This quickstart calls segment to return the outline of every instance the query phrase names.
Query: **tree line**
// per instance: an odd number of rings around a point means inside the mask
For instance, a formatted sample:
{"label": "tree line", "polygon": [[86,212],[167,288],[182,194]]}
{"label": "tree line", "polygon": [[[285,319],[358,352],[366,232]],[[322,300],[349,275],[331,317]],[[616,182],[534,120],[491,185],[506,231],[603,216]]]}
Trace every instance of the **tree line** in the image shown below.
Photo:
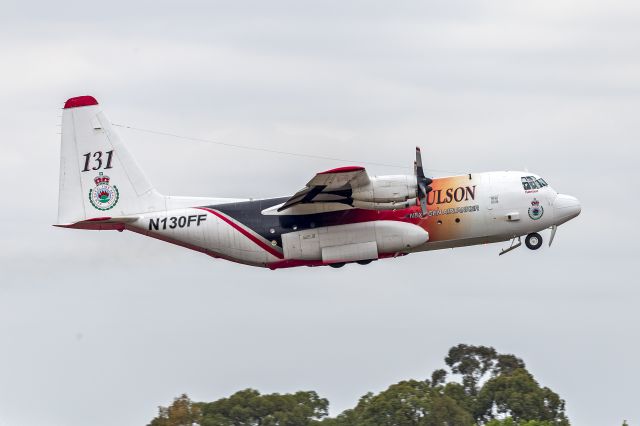
{"label": "tree line", "polygon": [[160,407],[157,415],[147,426],[426,426],[570,426],[565,411],[565,401],[556,393],[547,387],[542,387],[527,369],[522,359],[510,354],[501,354],[491,347],[460,344],[450,349],[445,359],[446,368],[436,370],[426,379],[401,381],[376,394],[370,392],[361,397],[355,407],[346,410],[335,417],[328,417],[329,401],[313,391],[301,391],[289,394],[261,394],[255,389],[241,390],[228,397],[211,402],[194,402],[186,395],[178,396],[168,407]]}

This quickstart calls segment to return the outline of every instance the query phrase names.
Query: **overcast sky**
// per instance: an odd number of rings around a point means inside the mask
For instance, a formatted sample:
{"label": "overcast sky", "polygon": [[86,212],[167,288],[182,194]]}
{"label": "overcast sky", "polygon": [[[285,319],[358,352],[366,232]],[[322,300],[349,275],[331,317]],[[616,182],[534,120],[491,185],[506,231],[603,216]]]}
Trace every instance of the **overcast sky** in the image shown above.
{"label": "overcast sky", "polygon": [[[144,425],[174,397],[186,391],[194,400],[211,401],[250,386],[269,393],[314,389],[330,400],[332,415],[354,405],[360,396],[403,379],[428,377],[453,344],[483,344],[522,357],[535,377],[565,398],[574,425],[640,424],[638,393],[640,348],[637,269],[640,203],[637,188],[640,122],[640,5],[635,1],[307,1],[163,2],[32,2],[3,0],[0,16],[0,122],[2,126],[0,252],[0,426],[81,426]],[[543,176],[556,190],[579,197],[583,214],[559,229],[553,247],[533,252],[523,249],[498,257],[501,244],[417,254],[362,266],[271,271],[233,264],[129,233],[76,231],[56,228],[61,105],[68,97],[93,94],[114,123],[258,147],[411,167],[416,144],[432,174],[526,168]],[[346,163],[248,151],[118,129],[157,189],[166,194],[241,197],[286,196],[298,190],[315,172]],[[371,165],[372,174],[398,174],[399,169]]]}

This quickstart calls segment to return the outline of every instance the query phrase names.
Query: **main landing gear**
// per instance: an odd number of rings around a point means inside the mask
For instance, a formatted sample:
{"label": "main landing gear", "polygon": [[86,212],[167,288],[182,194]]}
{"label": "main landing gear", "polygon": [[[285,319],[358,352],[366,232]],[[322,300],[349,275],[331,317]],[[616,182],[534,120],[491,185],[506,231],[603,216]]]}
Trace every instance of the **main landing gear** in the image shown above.
{"label": "main landing gear", "polygon": [[[338,263],[333,263],[329,264],[330,267],[335,268],[339,268],[343,267],[346,263],[347,262],[336,262]],[[377,259],[368,259],[364,260],[359,260],[355,262],[361,265],[366,265]]]}
{"label": "main landing gear", "polygon": [[534,232],[527,235],[525,239],[525,245],[531,250],[536,250],[540,248],[543,242],[542,238],[540,234]]}

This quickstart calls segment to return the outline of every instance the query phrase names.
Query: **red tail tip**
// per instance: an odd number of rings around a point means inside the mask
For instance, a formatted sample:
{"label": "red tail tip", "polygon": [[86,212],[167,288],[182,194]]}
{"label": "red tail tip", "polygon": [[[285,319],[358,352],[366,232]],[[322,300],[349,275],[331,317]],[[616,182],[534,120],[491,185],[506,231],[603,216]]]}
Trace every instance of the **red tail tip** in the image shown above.
{"label": "red tail tip", "polygon": [[66,101],[64,105],[64,109],[71,108],[86,106],[94,105],[98,105],[98,103],[94,97],[90,96],[81,96],[77,97],[71,98]]}

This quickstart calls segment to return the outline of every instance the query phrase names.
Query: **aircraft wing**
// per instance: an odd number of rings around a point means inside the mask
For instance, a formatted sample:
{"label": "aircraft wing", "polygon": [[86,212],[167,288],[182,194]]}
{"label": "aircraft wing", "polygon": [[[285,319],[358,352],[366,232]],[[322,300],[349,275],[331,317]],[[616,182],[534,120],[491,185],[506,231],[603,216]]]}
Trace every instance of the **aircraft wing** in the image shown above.
{"label": "aircraft wing", "polygon": [[365,168],[356,166],[350,166],[333,169],[318,173],[306,184],[305,188],[300,190],[286,201],[283,205],[278,208],[278,212],[282,211],[298,204],[319,203],[342,203],[350,206],[352,201],[351,196],[355,189],[369,185],[370,180]]}

